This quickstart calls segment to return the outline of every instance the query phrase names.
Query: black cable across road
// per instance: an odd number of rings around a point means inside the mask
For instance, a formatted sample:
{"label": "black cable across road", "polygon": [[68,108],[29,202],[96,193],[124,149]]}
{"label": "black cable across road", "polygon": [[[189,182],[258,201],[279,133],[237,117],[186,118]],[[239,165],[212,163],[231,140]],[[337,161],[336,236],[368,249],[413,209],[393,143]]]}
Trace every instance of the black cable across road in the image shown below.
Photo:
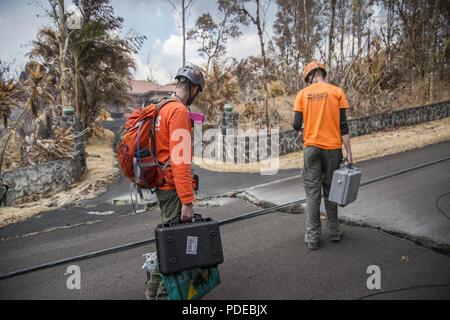
{"label": "black cable across road", "polygon": [[450,220],[450,216],[445,213],[443,209],[439,206],[439,200],[445,197],[450,196],[450,192],[440,195],[437,199],[436,198],[435,205],[436,207],[439,212],[448,219]]}
{"label": "black cable across road", "polygon": [[[21,275],[41,270],[76,262],[119,252],[155,243],[155,237],[118,246],[81,255],[55,261],[31,267],[0,275],[0,280],[3,280]],[[305,203],[306,199],[299,200],[279,205],[272,206],[268,208],[248,213],[225,219],[219,221],[219,225],[225,225],[249,219],[271,213],[284,208]],[[360,184],[360,186],[365,186],[371,184],[406,173],[437,164],[450,160],[450,157],[446,157],[441,159],[429,162],[402,170],[398,171],[372,179],[366,181]]]}
{"label": "black cable across road", "polygon": [[383,295],[391,293],[414,290],[419,289],[438,288],[443,288],[450,287],[450,282],[446,284],[424,285],[420,285],[403,288],[379,292],[363,296],[358,298],[357,300],[363,300],[371,297]]}

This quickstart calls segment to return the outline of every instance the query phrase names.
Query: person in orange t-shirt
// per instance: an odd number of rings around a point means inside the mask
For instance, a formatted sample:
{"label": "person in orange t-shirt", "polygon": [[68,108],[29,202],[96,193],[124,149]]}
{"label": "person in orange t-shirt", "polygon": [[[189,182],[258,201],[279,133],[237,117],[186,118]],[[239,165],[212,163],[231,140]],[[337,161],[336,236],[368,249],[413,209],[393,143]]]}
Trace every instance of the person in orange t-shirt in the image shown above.
{"label": "person in orange t-shirt", "polygon": [[[179,216],[182,221],[190,221],[193,217],[194,186],[192,172],[192,142],[191,138],[192,130],[189,107],[204,88],[204,77],[202,71],[196,65],[184,65],[177,73],[175,79],[178,80],[176,87],[173,101],[167,102],[159,111],[155,123],[155,132],[156,154],[158,162],[165,166],[165,183],[157,188],[155,192],[161,212],[162,220],[166,222]],[[146,295],[148,300],[163,300],[167,298],[167,291],[158,271],[154,271],[147,283],[147,290]]]}
{"label": "person in orange t-shirt", "polygon": [[332,241],[339,242],[342,236],[339,225],[337,205],[328,201],[331,184],[334,170],[339,169],[342,156],[342,143],[345,146],[348,164],[352,164],[353,160],[346,116],[346,111],[349,107],[343,90],[326,82],[326,68],[321,62],[313,61],[306,66],[304,72],[304,79],[309,85],[297,94],[294,108],[295,116],[293,126],[295,130],[300,131],[304,122],[303,130],[304,150],[304,161],[303,178],[307,200],[307,212],[305,242],[310,250],[317,250],[321,231],[320,206],[323,188],[326,213]]}

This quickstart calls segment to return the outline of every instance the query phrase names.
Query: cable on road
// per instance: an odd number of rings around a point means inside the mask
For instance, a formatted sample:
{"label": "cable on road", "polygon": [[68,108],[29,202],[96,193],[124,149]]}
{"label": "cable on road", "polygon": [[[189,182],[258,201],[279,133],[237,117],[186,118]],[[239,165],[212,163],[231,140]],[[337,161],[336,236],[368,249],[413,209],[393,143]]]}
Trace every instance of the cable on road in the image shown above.
{"label": "cable on road", "polygon": [[371,297],[397,292],[406,291],[417,289],[434,288],[441,288],[450,287],[450,284],[437,284],[435,285],[420,285],[414,286],[398,289],[384,291],[378,292],[361,297],[360,297],[356,300],[363,300],[368,298]]}
{"label": "cable on road", "polygon": [[439,200],[446,196],[449,196],[450,194],[450,192],[446,193],[445,193],[441,195],[436,199],[435,204],[436,207],[438,211],[448,219],[450,220],[450,218],[439,205]]}
{"label": "cable on road", "polygon": [[[1,275],[0,276],[0,281],[10,278],[29,273],[58,266],[102,256],[155,243],[155,237],[114,247],[89,253],[56,261],[24,269],[19,270]],[[239,215],[238,216],[225,219],[219,221],[219,225],[224,225],[242,221],[274,212],[280,209],[305,203],[307,199],[303,199],[284,204],[272,206],[268,208],[252,212]],[[372,179],[366,181],[360,184],[360,186],[365,186],[403,174],[450,160],[450,157],[446,157],[441,159],[429,162],[402,170],[398,171]]]}

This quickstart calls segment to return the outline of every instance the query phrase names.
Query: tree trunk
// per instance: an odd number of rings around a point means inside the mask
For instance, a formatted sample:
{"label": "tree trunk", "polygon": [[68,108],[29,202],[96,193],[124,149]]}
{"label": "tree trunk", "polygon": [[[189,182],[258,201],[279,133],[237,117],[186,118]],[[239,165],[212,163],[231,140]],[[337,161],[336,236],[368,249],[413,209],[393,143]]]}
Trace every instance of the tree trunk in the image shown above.
{"label": "tree trunk", "polygon": [[14,132],[15,129],[18,123],[19,123],[26,112],[27,110],[28,109],[24,107],[22,111],[12,127],[11,126],[10,132],[8,136],[5,140],[0,157],[0,174],[2,171],[3,161],[6,149],[10,138]]}
{"label": "tree trunk", "polygon": [[328,57],[327,61],[328,67],[331,67],[331,61],[334,49],[334,39],[335,18],[336,4],[336,0],[330,0],[331,12],[331,17],[329,34],[328,43]]}
{"label": "tree trunk", "polygon": [[183,66],[185,65],[186,59],[185,53],[186,51],[186,34],[185,23],[186,13],[185,0],[182,0],[182,24],[183,42]]}
{"label": "tree trunk", "polygon": [[[353,11],[351,13],[351,32],[352,36],[351,47],[351,55],[352,61],[354,57],[354,53],[355,35],[355,19]],[[353,5],[352,3],[352,7],[353,9]]]}
{"label": "tree trunk", "polygon": [[306,1],[308,0],[303,0],[303,9],[304,17],[305,31],[305,35],[306,51],[306,55],[305,60],[307,61],[311,60],[310,49],[310,41],[308,23],[308,15]]}
{"label": "tree trunk", "polygon": [[270,126],[269,111],[269,105],[268,101],[269,97],[269,91],[267,81],[267,59],[265,49],[263,34],[263,29],[261,24],[260,9],[260,0],[256,0],[256,17],[255,22],[257,29],[260,42],[261,53],[263,60],[263,67],[264,71],[263,80],[263,86],[265,94],[264,101],[265,114],[267,130],[269,130]]}
{"label": "tree trunk", "polygon": [[437,42],[437,26],[439,14],[439,10],[440,0],[435,0],[434,2],[432,22],[431,23],[431,31],[432,33],[431,38],[431,42],[429,46],[430,47],[429,60],[428,64],[430,81],[429,90],[430,93],[429,98],[429,102],[432,102],[434,98],[434,81],[436,68]]}
{"label": "tree trunk", "polygon": [[345,28],[346,8],[345,4],[345,0],[340,0],[340,16],[341,14],[340,29],[341,33],[340,38],[340,67],[339,69],[343,70],[344,60],[344,42]]}
{"label": "tree trunk", "polygon": [[79,54],[78,52],[74,52],[74,77],[73,81],[74,89],[74,96],[73,100],[75,110],[75,114],[79,115],[79,110],[80,112],[79,105],[79,90],[78,86],[79,58]]}
{"label": "tree trunk", "polygon": [[300,25],[300,11],[301,9],[299,3],[296,1],[294,1],[294,28],[295,40],[294,47],[295,49],[293,54],[295,61],[295,78],[296,82],[294,92],[300,88],[301,86],[302,77],[302,73],[300,70],[301,48],[301,37],[299,27],[300,29],[299,23]]}
{"label": "tree trunk", "polygon": [[362,40],[362,13],[361,11],[363,10],[362,5],[362,0],[353,0],[352,9],[352,13],[353,11],[354,18],[353,22],[357,40],[357,45],[356,52],[359,52],[361,48]]}
{"label": "tree trunk", "polygon": [[61,104],[64,108],[68,106],[68,99],[66,65],[66,48],[67,30],[65,18],[65,13],[64,0],[58,0],[59,18],[58,24],[59,26],[58,45],[59,43],[59,56],[60,78],[60,86]]}
{"label": "tree trunk", "polygon": [[391,41],[392,35],[393,17],[393,13],[394,15],[393,8],[393,1],[391,0],[389,0],[387,6],[387,11],[388,9],[387,16],[387,50],[388,62],[392,61],[391,60]]}

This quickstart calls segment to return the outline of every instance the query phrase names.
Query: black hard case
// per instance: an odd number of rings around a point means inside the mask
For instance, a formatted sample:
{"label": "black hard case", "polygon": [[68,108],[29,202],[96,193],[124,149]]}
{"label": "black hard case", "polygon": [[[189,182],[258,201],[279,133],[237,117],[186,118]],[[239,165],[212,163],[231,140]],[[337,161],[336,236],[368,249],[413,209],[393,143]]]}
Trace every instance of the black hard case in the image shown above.
{"label": "black hard case", "polygon": [[156,243],[157,249],[159,268],[160,272],[165,275],[171,275],[188,269],[210,267],[220,265],[224,260],[220,234],[219,223],[209,218],[204,218],[196,215],[196,222],[182,223],[177,218],[175,222],[172,221],[164,224],[159,224],[155,230]]}

